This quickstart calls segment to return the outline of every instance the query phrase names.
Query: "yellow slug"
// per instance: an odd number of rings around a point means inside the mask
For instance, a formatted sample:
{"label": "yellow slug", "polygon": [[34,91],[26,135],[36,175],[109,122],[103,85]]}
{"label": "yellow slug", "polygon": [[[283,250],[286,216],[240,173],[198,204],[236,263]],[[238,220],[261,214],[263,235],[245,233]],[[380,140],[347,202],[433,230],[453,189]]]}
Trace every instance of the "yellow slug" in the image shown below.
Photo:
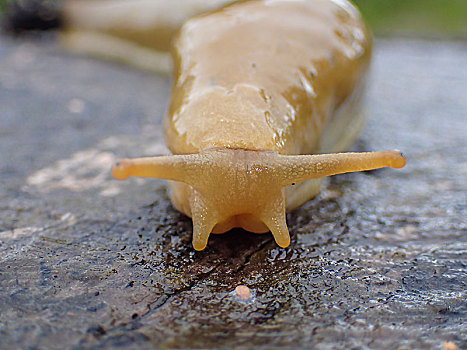
{"label": "yellow slug", "polygon": [[[278,246],[287,247],[290,243],[285,211],[296,208],[319,192],[321,178],[335,174],[386,167],[404,167],[405,159],[398,150],[363,153],[335,153],[347,150],[363,124],[359,103],[371,54],[370,36],[357,10],[347,0],[254,0],[235,3],[190,19],[180,27],[173,44],[174,80],[170,103],[164,123],[167,146],[174,155],[120,160],[112,169],[113,177],[124,180],[129,176],[157,177],[169,180],[171,201],[177,209],[193,219],[193,247],[200,251],[206,247],[210,233],[223,233],[235,227],[258,233],[271,231]],[[105,28],[75,30],[71,27],[65,40],[73,41],[73,34],[98,31],[126,43],[138,41],[138,50],[163,51],[166,47],[151,42],[150,37],[163,36],[161,26],[154,23],[143,29],[128,30],[117,20]],[[176,30],[165,29],[165,42]],[[138,40],[134,38],[138,30],[147,33]],[[199,7],[184,17],[204,11]],[[132,59],[120,54],[126,62]],[[230,1],[219,1],[220,6]]]}

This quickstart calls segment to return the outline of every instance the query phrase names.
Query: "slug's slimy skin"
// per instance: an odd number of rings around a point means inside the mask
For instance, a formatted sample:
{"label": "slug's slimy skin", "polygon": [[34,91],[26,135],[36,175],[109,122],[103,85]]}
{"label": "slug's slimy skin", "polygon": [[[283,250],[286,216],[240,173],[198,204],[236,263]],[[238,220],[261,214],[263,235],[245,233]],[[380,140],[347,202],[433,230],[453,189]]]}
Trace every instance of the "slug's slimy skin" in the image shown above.
{"label": "slug's slimy skin", "polygon": [[[259,233],[271,231],[278,245],[285,248],[290,242],[286,221],[286,210],[295,208],[318,193],[320,178],[334,174],[386,167],[403,167],[406,159],[396,150],[367,153],[342,153],[320,154],[326,152],[342,152],[354,139],[362,123],[358,105],[370,59],[371,43],[370,38],[357,10],[345,0],[254,0],[240,2],[191,19],[181,27],[173,47],[174,80],[170,103],[164,124],[168,148],[175,155],[169,156],[120,160],[112,169],[113,176],[120,180],[132,176],[156,177],[170,180],[171,198],[175,208],[193,218],[193,246],[198,251],[206,247],[210,233],[221,233],[236,227]],[[126,42],[135,42],[135,25],[126,24],[134,30],[121,33],[123,25],[116,19],[104,29],[90,29],[75,18],[75,23],[68,32],[68,38],[88,32],[88,37],[111,36],[115,39],[113,55],[132,63],[124,54]],[[138,47],[153,53],[166,49],[158,44],[154,30],[155,43],[148,45],[148,35],[139,41]],[[92,52],[93,45],[86,39],[82,45]],[[156,20],[151,26],[159,28]]]}

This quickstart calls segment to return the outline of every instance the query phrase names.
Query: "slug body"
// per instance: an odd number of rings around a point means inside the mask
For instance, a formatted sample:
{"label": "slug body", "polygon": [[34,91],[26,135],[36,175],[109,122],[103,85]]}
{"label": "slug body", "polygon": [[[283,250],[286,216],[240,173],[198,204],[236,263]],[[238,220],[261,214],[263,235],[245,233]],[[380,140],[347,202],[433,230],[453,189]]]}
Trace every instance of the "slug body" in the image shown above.
{"label": "slug body", "polygon": [[361,125],[359,102],[371,54],[371,39],[357,10],[345,0],[254,0],[236,3],[191,19],[182,26],[173,46],[174,80],[170,103],[164,122],[167,144],[173,155],[157,157],[121,160],[112,168],[112,174],[119,179],[135,176],[157,177],[170,180],[171,200],[178,210],[193,218],[193,245],[196,250],[204,250],[211,232],[220,233],[237,226],[258,234],[271,231],[278,245],[285,248],[290,242],[286,221],[286,211],[295,208],[319,192],[320,178],[339,173],[372,169],[386,166],[401,167],[406,163],[404,157],[397,150],[368,153],[333,153],[345,150],[355,138]]}
{"label": "slug body", "polygon": [[[174,46],[174,82],[169,109],[164,124],[169,149],[174,154],[188,154],[211,148],[221,148],[257,151],[274,151],[280,154],[312,154],[344,151],[354,141],[362,123],[359,101],[371,55],[370,37],[356,9],[346,2],[343,7],[336,2],[325,0],[306,1],[253,1],[226,7],[216,12],[188,21],[182,28]],[[319,191],[320,180],[312,180],[297,186],[287,188],[287,208],[293,210]],[[182,209],[188,195],[182,196],[182,190],[176,188],[184,184],[171,184],[174,202],[179,209],[188,214],[188,208]]]}

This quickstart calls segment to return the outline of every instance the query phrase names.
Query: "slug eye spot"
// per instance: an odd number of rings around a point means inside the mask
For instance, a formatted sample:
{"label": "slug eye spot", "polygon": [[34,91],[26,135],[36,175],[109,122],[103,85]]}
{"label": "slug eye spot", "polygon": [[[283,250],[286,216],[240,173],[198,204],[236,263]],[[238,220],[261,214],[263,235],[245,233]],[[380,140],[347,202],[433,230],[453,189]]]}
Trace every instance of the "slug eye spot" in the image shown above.
{"label": "slug eye spot", "polygon": [[112,168],[111,171],[112,176],[117,179],[122,180],[128,178],[128,177],[130,174],[127,163],[119,161],[117,161]]}

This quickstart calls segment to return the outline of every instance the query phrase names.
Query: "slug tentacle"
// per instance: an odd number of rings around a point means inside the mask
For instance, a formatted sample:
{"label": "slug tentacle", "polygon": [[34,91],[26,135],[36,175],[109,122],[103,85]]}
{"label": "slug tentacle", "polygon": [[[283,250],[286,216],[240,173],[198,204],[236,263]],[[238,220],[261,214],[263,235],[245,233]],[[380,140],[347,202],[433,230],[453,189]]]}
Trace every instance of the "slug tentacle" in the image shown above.
{"label": "slug tentacle", "polygon": [[286,200],[283,191],[281,191],[274,197],[270,199],[272,199],[265,207],[259,217],[266,225],[272,233],[274,238],[276,242],[279,246],[284,248],[289,246],[290,242],[290,237],[286,221],[286,208],[285,210]]}
{"label": "slug tentacle", "polygon": [[211,232],[218,221],[218,216],[216,210],[205,203],[202,198],[198,193],[194,192],[193,196],[189,200],[190,204],[193,223],[193,233],[192,244],[195,250],[204,250],[206,246]]}
{"label": "slug tentacle", "polygon": [[187,198],[171,197],[177,208],[185,208],[179,201],[188,200],[189,206],[184,212],[193,218],[193,245],[196,250],[204,250],[211,232],[222,233],[234,227],[241,227],[249,231],[260,232],[270,230],[279,246],[286,247],[291,243],[286,223],[286,199],[284,187],[293,183],[342,173],[374,169],[384,167],[403,167],[406,159],[399,151],[386,151],[359,153],[345,153],[310,155],[283,155],[270,151],[252,151],[237,149],[214,148],[201,151],[197,154],[154,157],[120,160],[112,169],[112,175],[118,179],[124,179],[130,176],[154,177],[184,182],[189,185]]}
{"label": "slug tentacle", "polygon": [[188,168],[195,166],[199,159],[198,154],[194,154],[190,155],[178,155],[151,157],[128,159],[121,159],[111,169],[112,176],[122,181],[130,176],[159,178],[169,180],[179,181],[189,183],[190,172]]}
{"label": "slug tentacle", "polygon": [[404,166],[406,161],[405,158],[400,151],[393,150],[385,151],[354,153],[350,152],[344,153],[323,154],[311,155],[279,155],[277,161],[277,169],[283,185],[287,185],[315,178],[320,178],[333,175],[351,172],[363,171],[376,169],[384,167],[400,168]]}

